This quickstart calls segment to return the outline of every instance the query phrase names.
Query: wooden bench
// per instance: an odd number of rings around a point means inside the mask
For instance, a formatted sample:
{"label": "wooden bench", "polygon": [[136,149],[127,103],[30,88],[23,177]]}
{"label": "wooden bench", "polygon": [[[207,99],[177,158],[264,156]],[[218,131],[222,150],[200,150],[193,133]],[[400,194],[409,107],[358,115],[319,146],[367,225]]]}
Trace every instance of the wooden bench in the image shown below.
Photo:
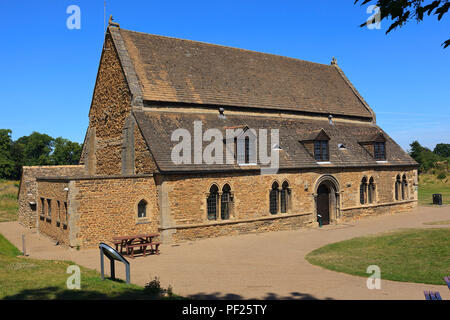
{"label": "wooden bench", "polygon": [[424,293],[426,300],[442,300],[442,299],[439,292],[425,291],[424,292]]}
{"label": "wooden bench", "polygon": [[450,276],[446,276],[448,277],[444,277],[444,281],[445,281],[449,289],[450,289]]}
{"label": "wooden bench", "polygon": [[[150,251],[155,254],[160,254],[159,249],[160,242],[151,242],[147,244],[150,245]],[[153,247],[154,246],[156,247]]]}
{"label": "wooden bench", "polygon": [[[121,253],[122,255],[123,245],[123,241],[121,240],[114,240],[113,243],[115,246],[116,251],[120,252]],[[119,250],[119,245],[120,247],[120,251]]]}
{"label": "wooden bench", "polygon": [[132,259],[133,257],[134,259],[134,248],[136,247],[140,247],[144,257],[146,254],[146,249],[149,244],[150,243],[135,243],[133,244],[128,244],[126,245],[127,255],[130,255]]}

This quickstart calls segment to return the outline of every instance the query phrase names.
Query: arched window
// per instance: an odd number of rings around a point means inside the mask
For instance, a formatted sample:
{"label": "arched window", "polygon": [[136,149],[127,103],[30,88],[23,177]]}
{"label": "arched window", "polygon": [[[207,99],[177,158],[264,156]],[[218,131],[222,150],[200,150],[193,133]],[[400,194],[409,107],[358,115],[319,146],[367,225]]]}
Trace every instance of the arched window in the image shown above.
{"label": "arched window", "polygon": [[370,203],[374,203],[375,201],[375,185],[373,177],[372,176],[369,180],[368,191],[368,202]]}
{"label": "arched window", "polygon": [[360,189],[360,202],[361,204],[365,204],[367,201],[366,202],[367,196],[367,178],[365,177],[364,176],[361,182]]}
{"label": "arched window", "polygon": [[284,181],[282,185],[282,188],[280,194],[280,201],[281,213],[285,213],[288,212],[290,205],[289,207],[290,199],[290,192],[289,185],[287,181]]}
{"label": "arched window", "polygon": [[400,186],[401,184],[400,175],[397,175],[395,185],[395,200],[400,200]]}
{"label": "arched window", "polygon": [[218,188],[216,185],[212,185],[210,189],[210,192],[207,198],[207,218],[210,220],[216,220],[217,218],[217,214],[218,194]]}
{"label": "arched window", "polygon": [[246,164],[250,163],[250,138],[247,136],[246,136],[244,141],[245,145],[245,159],[244,159]]}
{"label": "arched window", "polygon": [[406,200],[408,196],[408,192],[407,189],[408,185],[406,175],[404,174],[402,178],[401,188],[402,192],[402,200]]}
{"label": "arched window", "polygon": [[269,196],[270,204],[270,213],[273,214],[277,214],[278,212],[278,204],[279,188],[279,184],[275,181],[272,185],[272,190],[271,188]]}
{"label": "arched window", "polygon": [[222,189],[221,202],[221,219],[224,220],[228,220],[230,216],[231,206],[231,189],[229,185],[225,184]]}
{"label": "arched window", "polygon": [[138,204],[138,218],[146,218],[147,216],[146,212],[147,206],[147,201],[143,200],[141,200]]}

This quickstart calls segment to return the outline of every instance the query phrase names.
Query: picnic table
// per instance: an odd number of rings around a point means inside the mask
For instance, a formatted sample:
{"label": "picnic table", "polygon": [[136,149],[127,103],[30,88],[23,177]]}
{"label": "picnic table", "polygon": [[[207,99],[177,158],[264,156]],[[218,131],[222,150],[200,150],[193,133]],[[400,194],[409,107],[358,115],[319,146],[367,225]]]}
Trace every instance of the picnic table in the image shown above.
{"label": "picnic table", "polygon": [[[131,258],[134,258],[134,248],[140,248],[141,252],[145,257],[147,250],[149,253],[159,254],[159,248],[160,242],[153,241],[153,238],[160,236],[158,233],[149,233],[147,234],[141,234],[125,236],[119,236],[113,237],[113,243],[115,244],[116,250],[122,254],[125,248],[125,254],[131,256]],[[118,250],[120,245],[120,251]],[[147,247],[149,247],[148,251]]]}

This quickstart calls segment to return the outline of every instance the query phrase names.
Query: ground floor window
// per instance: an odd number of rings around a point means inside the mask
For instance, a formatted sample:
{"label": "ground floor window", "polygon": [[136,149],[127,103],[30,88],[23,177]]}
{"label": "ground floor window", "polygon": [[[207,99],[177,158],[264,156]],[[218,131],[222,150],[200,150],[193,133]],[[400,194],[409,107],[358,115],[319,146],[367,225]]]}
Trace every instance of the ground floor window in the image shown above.
{"label": "ground floor window", "polygon": [[207,197],[207,216],[208,220],[216,220],[217,218],[217,214],[218,194],[218,187],[215,185],[211,185],[209,193]]}
{"label": "ground floor window", "polygon": [[147,206],[147,201],[143,200],[141,200],[138,204],[138,218],[143,218],[147,217],[147,212],[146,214]]}
{"label": "ground floor window", "polygon": [[408,184],[407,179],[405,173],[402,178],[401,189],[402,196],[402,200],[406,200],[408,197],[408,192],[407,187],[408,189]]}
{"label": "ground floor window", "polygon": [[273,214],[277,214],[278,212],[278,204],[279,188],[279,184],[275,181],[272,185],[272,187],[269,194],[269,201],[270,213]]}
{"label": "ground floor window", "polygon": [[400,192],[401,184],[400,175],[397,175],[395,183],[395,200],[400,200]]}
{"label": "ground floor window", "polygon": [[280,209],[281,213],[287,213],[290,207],[290,193],[289,183],[286,181],[284,181],[282,185],[282,188],[280,192]]}
{"label": "ground floor window", "polygon": [[361,204],[365,204],[367,201],[367,179],[368,178],[364,177],[363,178],[360,185],[360,202]]}
{"label": "ground floor window", "polygon": [[221,219],[224,220],[228,220],[230,216],[231,198],[231,189],[229,185],[227,184],[226,183],[222,189],[221,202]]}
{"label": "ground floor window", "polygon": [[374,203],[375,201],[375,185],[373,177],[372,176],[369,180],[368,191],[368,202],[370,203]]}

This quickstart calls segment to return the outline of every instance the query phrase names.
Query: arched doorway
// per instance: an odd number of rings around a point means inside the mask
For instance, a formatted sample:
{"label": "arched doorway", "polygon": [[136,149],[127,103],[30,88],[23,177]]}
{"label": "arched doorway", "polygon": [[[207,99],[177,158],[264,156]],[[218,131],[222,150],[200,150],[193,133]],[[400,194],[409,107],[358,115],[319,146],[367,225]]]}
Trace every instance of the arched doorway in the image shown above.
{"label": "arched doorway", "polygon": [[318,223],[320,219],[321,220],[321,224],[324,225],[328,225],[330,222],[330,190],[325,184],[321,184],[318,189],[317,192],[317,217]]}
{"label": "arched doorway", "polygon": [[324,225],[330,224],[340,218],[340,204],[339,183],[333,176],[329,175],[322,175],[317,181],[314,195],[317,221],[321,220],[321,224]]}

